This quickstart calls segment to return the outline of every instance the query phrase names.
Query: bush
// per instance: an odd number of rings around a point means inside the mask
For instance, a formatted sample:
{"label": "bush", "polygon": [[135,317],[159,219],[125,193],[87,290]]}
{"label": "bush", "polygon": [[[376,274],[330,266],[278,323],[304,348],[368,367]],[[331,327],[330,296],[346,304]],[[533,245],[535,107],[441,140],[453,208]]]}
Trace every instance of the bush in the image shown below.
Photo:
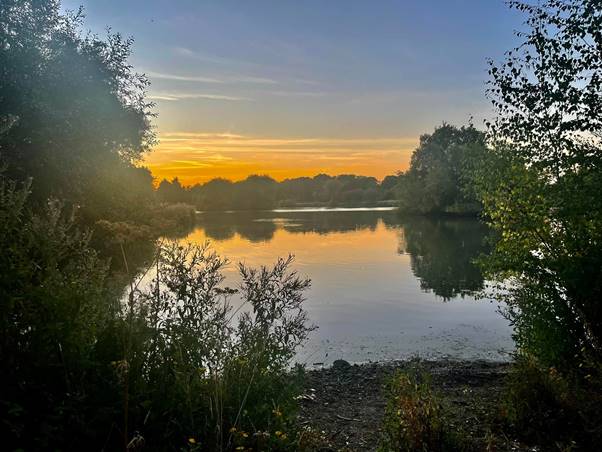
{"label": "bush", "polygon": [[195,223],[196,215],[196,210],[193,205],[182,203],[177,203],[173,204],[159,204],[151,211],[151,227],[158,233],[170,233],[189,228]]}
{"label": "bush", "polygon": [[86,437],[93,422],[89,415],[97,402],[98,386],[94,377],[98,364],[94,358],[97,338],[110,322],[117,308],[106,292],[107,266],[89,246],[90,234],[77,230],[72,217],[65,214],[59,202],[49,200],[42,214],[35,214],[28,210],[29,183],[20,186],[4,177],[0,171],[0,301],[0,366],[3,382],[0,386],[0,403],[3,412],[0,430],[4,447],[10,449],[27,446],[33,449],[49,449],[56,444],[69,444],[71,431],[77,431],[80,437]]}
{"label": "bush", "polygon": [[446,429],[446,416],[443,405],[440,399],[431,388],[431,376],[416,366],[410,369],[396,374],[389,383],[387,405],[385,410],[384,427],[384,438],[379,450],[383,452],[396,451],[412,452],[417,451],[458,451],[471,450],[469,444],[463,440],[461,432],[452,432]]}
{"label": "bush", "polygon": [[295,350],[306,338],[311,329],[301,305],[303,301],[302,293],[310,283],[288,270],[293,258],[280,259],[273,268],[250,269],[240,264],[242,309],[249,309],[239,316],[238,324],[232,320],[237,315],[229,301],[236,290],[223,286],[224,278],[221,272],[226,262],[210,250],[208,246],[179,245],[175,241],[161,245],[155,270],[158,275],[143,289],[132,288],[122,314],[127,330],[125,347],[126,353],[118,365],[127,370],[121,381],[124,402],[128,407],[128,424],[152,443],[185,444],[188,437],[212,450],[239,447],[269,447],[278,450],[291,446],[293,416],[296,405],[294,398],[299,392],[299,379],[290,373],[290,366]]}
{"label": "bush", "polygon": [[502,418],[517,436],[530,443],[552,447],[562,450],[572,450],[576,448],[593,451],[602,439],[602,428],[599,422],[601,416],[600,383],[599,373],[589,374],[587,386],[580,385],[574,378],[562,374],[555,368],[546,368],[539,365],[533,358],[521,357],[517,361],[508,379],[506,393],[502,406]]}

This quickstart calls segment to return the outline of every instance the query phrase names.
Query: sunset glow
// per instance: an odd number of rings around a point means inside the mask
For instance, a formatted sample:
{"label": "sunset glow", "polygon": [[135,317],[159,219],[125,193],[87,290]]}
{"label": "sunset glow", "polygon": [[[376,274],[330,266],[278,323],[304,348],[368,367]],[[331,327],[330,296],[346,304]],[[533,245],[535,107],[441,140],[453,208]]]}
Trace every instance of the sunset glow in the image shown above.
{"label": "sunset glow", "polygon": [[234,180],[244,179],[251,174],[268,174],[277,180],[326,173],[331,175],[350,174],[373,176],[379,179],[407,168],[410,156],[417,143],[415,138],[326,139],[320,138],[261,138],[224,133],[220,134],[200,133],[173,133],[160,135],[160,143],[144,162],[158,181],[177,177],[185,185],[191,185],[219,177]]}
{"label": "sunset glow", "polygon": [[132,63],[135,71],[146,75],[150,83],[146,97],[153,103],[153,125],[160,143],[139,163],[148,166],[157,182],[176,177],[186,186],[220,177],[238,181],[252,174],[267,174],[277,180],[302,176],[353,174],[382,178],[405,170],[422,134],[445,122],[461,126],[472,118],[478,128],[491,112],[484,95],[488,56],[501,53],[506,47],[517,21],[502,2],[472,1],[460,8],[453,2],[440,2],[436,9],[419,2],[283,2],[178,1],[177,6],[167,2],[132,0],[127,2],[79,0],[64,0],[63,8],[74,10],[83,4],[91,31],[103,35],[107,24],[134,37]]}

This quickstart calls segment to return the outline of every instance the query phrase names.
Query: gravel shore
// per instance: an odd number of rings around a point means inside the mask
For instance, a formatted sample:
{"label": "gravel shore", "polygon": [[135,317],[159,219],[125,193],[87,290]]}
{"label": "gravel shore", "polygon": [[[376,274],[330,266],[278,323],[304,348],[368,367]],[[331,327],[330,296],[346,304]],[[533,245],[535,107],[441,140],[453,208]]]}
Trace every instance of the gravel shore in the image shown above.
{"label": "gravel shore", "polygon": [[[299,424],[320,431],[330,444],[325,450],[375,451],[381,438],[381,426],[386,403],[385,383],[396,371],[406,369],[417,362],[407,361],[354,365],[338,360],[333,367],[308,371],[301,406]],[[431,374],[433,387],[444,401],[451,415],[449,428],[462,430],[477,441],[491,435],[491,429],[498,417],[504,381],[512,364],[507,363],[480,361],[420,361],[420,366]],[[504,436],[503,443],[498,444],[495,450],[531,450]]]}

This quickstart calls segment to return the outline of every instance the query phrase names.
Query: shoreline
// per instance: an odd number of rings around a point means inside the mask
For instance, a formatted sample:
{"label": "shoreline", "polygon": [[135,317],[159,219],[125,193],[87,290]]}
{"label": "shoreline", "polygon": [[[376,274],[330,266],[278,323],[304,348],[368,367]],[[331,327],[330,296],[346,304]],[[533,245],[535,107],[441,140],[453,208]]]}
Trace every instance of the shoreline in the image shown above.
{"label": "shoreline", "polygon": [[[417,364],[432,376],[432,386],[447,408],[451,421],[449,427],[461,432],[477,442],[491,441],[491,434],[498,420],[500,401],[503,396],[504,384],[513,362],[474,360],[408,360],[363,364],[350,364],[345,361],[336,362],[332,367],[307,370],[299,410],[298,421],[299,427],[320,432],[327,442],[326,451],[377,451],[382,433],[382,424],[386,403],[386,382],[398,371],[406,370]],[[496,440],[496,450],[533,450],[501,434]]]}

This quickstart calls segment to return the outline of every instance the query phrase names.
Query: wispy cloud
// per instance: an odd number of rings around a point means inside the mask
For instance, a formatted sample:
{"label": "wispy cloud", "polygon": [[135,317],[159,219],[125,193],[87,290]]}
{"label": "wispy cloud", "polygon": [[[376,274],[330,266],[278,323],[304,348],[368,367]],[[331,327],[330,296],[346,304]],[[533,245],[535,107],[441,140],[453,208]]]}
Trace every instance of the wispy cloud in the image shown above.
{"label": "wispy cloud", "polygon": [[280,83],[276,80],[265,77],[238,75],[231,76],[227,75],[216,77],[209,77],[201,75],[186,75],[174,74],[151,71],[146,71],[145,73],[148,77],[157,79],[190,82],[197,83],[220,84],[252,84],[275,85]]}
{"label": "wispy cloud", "polygon": [[268,93],[275,96],[288,97],[312,97],[316,98],[323,97],[329,94],[325,92],[315,91],[271,91]]}
{"label": "wispy cloud", "polygon": [[277,80],[271,77],[259,76],[250,76],[247,74],[237,74],[237,72],[250,72],[259,73],[268,71],[277,73],[282,69],[280,67],[261,65],[255,62],[229,58],[212,55],[188,48],[184,47],[173,47],[173,53],[178,56],[220,66],[231,74],[219,78],[225,82],[238,83],[273,84],[290,83],[304,85],[320,85],[321,83],[317,81],[304,78],[294,77],[287,77],[286,80]]}
{"label": "wispy cloud", "polygon": [[237,60],[203,53],[184,47],[173,47],[173,53],[177,55],[196,60],[210,63],[228,65],[239,64],[242,62]]}
{"label": "wispy cloud", "polygon": [[208,77],[200,76],[180,75],[164,73],[157,72],[151,71],[147,71],[146,75],[152,78],[179,81],[195,82],[204,83],[224,83],[224,81],[217,79]]}
{"label": "wispy cloud", "polygon": [[242,76],[234,76],[232,77],[226,77],[226,81],[233,83],[238,83],[261,84],[265,84],[272,85],[280,83],[276,80],[264,77]]}
{"label": "wispy cloud", "polygon": [[169,101],[175,101],[195,99],[215,100],[230,101],[248,101],[253,99],[243,97],[226,95],[209,93],[158,93],[152,94],[152,93],[148,96],[150,100]]}
{"label": "wispy cloud", "polygon": [[227,133],[187,132],[160,133],[161,147],[164,149],[171,146],[179,149],[185,146],[191,148],[235,149],[239,151],[275,151],[282,152],[291,151],[295,152],[306,151],[337,151],[349,153],[364,152],[373,150],[388,151],[398,151],[402,149],[413,149],[416,145],[418,140],[414,137],[340,138],[319,137],[299,138],[292,137],[288,138],[264,137]]}

